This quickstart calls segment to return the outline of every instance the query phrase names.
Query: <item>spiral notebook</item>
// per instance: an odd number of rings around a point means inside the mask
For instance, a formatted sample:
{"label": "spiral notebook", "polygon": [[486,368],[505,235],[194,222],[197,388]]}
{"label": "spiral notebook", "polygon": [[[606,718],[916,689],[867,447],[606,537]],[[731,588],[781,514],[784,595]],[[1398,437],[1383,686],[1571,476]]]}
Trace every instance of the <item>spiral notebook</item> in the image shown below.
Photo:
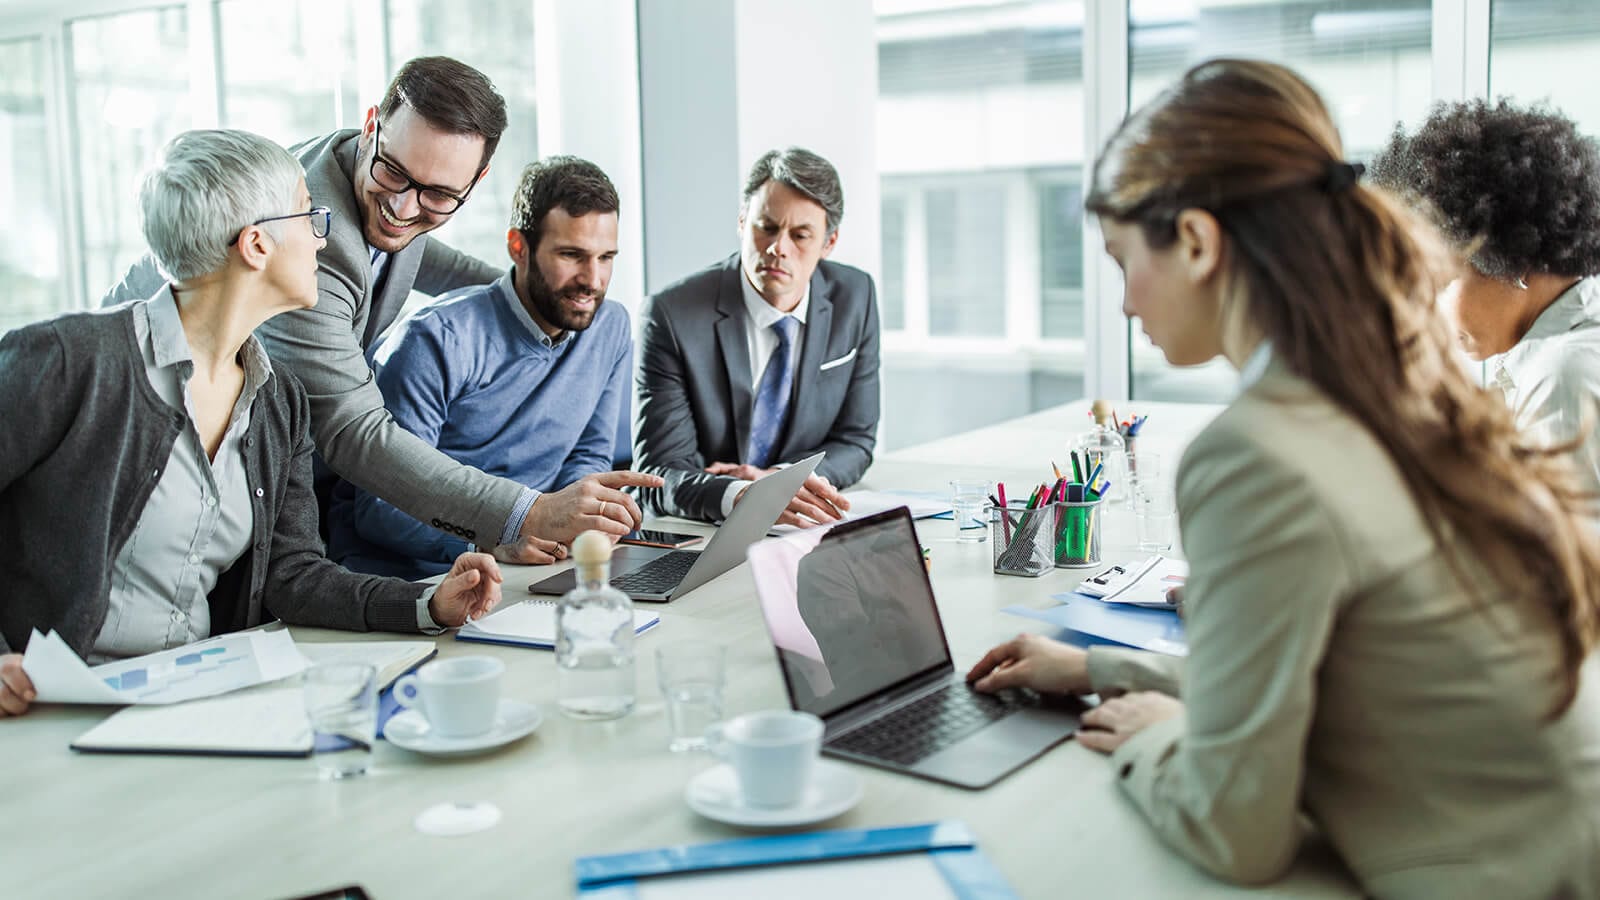
{"label": "spiral notebook", "polygon": [[[557,600],[531,598],[501,608],[483,618],[463,625],[457,632],[455,639],[465,641],[504,644],[554,650],[556,639],[555,613]],[[641,634],[659,624],[661,616],[652,612],[635,609],[635,633]]]}

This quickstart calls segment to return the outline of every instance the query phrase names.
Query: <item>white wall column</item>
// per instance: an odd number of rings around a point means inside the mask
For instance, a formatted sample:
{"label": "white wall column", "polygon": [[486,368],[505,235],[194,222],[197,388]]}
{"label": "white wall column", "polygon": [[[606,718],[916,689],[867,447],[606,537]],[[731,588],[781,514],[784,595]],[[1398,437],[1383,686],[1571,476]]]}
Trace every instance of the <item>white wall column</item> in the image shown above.
{"label": "white wall column", "polygon": [[632,0],[587,0],[582,4],[552,0],[533,0],[535,81],[538,93],[538,145],[541,157],[567,153],[592,161],[608,174],[618,192],[620,204],[619,251],[608,295],[636,312],[644,296],[643,194],[640,163],[639,84],[636,8]]}
{"label": "white wall column", "polygon": [[[1095,158],[1129,111],[1128,9],[1125,0],[1087,0],[1083,37],[1085,94],[1084,111],[1084,196],[1088,197]],[[1085,393],[1089,396],[1121,401],[1130,397],[1131,368],[1128,323],[1121,313],[1122,279],[1115,265],[1105,255],[1098,226],[1091,218],[1083,232],[1084,289],[1085,293],[1084,321],[1086,345]]]}

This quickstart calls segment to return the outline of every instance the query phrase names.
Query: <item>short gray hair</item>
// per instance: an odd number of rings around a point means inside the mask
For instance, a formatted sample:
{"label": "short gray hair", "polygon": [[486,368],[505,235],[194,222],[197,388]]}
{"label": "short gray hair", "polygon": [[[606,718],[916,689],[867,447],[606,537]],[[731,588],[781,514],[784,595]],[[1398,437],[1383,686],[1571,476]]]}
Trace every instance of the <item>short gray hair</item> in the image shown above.
{"label": "short gray hair", "polygon": [[[180,282],[218,270],[226,263],[231,242],[243,228],[259,219],[293,212],[297,189],[304,172],[300,163],[279,145],[248,131],[231,130],[192,130],[179,134],[164,147],[160,159],[144,178],[140,192],[144,236],[155,260],[167,279]],[[276,222],[263,226],[277,237]]]}
{"label": "short gray hair", "polygon": [[838,174],[833,165],[816,153],[799,147],[790,147],[783,150],[772,150],[762,155],[751,168],[742,196],[741,213],[747,212],[750,199],[768,181],[776,181],[801,193],[821,206],[825,212],[827,233],[830,237],[837,232],[844,210],[844,197]]}

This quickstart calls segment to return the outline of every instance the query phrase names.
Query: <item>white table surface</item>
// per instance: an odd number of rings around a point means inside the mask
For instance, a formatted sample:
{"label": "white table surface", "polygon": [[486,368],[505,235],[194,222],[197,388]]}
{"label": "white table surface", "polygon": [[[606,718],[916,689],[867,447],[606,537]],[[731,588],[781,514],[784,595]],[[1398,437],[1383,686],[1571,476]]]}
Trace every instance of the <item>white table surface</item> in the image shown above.
{"label": "white table surface", "polygon": [[[569,721],[555,711],[555,663],[550,652],[437,640],[441,656],[490,653],[508,664],[504,696],[542,705],[546,721],[531,738],[483,756],[448,760],[419,756],[379,741],[371,774],[350,782],[319,782],[309,760],[74,754],[68,742],[113,710],[101,707],[39,707],[18,720],[0,720],[0,886],[2,897],[286,897],[358,882],[376,899],[448,896],[567,897],[574,891],[572,862],[577,856],[727,839],[752,834],[698,817],[682,801],[685,781],[711,764],[705,756],[669,754],[653,648],[683,638],[711,638],[729,646],[728,714],[787,705],[746,565],[659,610],[664,622],[638,641],[639,707],[625,720],[600,724]],[[959,818],[974,828],[984,852],[1023,897],[1221,897],[1246,893],[1209,877],[1166,849],[1120,792],[1106,759],[1069,741],[990,789],[976,793],[855,765],[866,791],[857,807],[818,828],[859,828]],[[885,456],[869,471],[864,487],[935,490],[956,474],[1039,482],[1088,420],[1081,402]],[[1035,580],[992,575],[989,544],[958,544],[950,521],[919,522],[920,537],[932,550],[933,580],[958,667],[969,665],[993,643],[1044,624],[998,612],[1010,604],[1045,605],[1050,594],[1070,589],[1083,574],[1060,569]],[[440,801],[490,801],[505,814],[498,826],[470,838],[422,836],[410,824],[418,812]],[[1313,847],[1284,881],[1253,893],[1287,897],[1356,897],[1347,875]],[[1144,403],[1136,411],[1152,414],[1142,446],[1162,450],[1169,476],[1181,447],[1215,409]],[[506,567],[506,597],[514,601],[553,567]],[[1127,522],[1109,522],[1107,558],[1133,557]],[[297,641],[381,639],[385,637],[295,628]],[[704,527],[666,519],[667,528],[690,530]]]}

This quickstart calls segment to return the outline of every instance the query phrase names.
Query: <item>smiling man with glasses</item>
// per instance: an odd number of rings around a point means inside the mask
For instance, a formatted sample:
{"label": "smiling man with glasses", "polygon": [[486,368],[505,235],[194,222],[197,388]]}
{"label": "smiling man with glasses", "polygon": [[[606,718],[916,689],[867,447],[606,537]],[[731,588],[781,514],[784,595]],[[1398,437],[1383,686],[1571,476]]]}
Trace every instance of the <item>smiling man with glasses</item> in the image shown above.
{"label": "smiling man with glasses", "polygon": [[[621,489],[625,485],[655,486],[660,480],[621,471],[589,476],[563,490],[547,493],[457,462],[401,428],[388,412],[368,362],[368,350],[397,316],[413,290],[432,295],[497,280],[501,271],[427,236],[460,208],[487,169],[507,122],[504,102],[487,77],[471,67],[447,57],[424,57],[408,61],[391,82],[380,104],[367,110],[362,128],[336,131],[291,148],[303,164],[311,194],[332,212],[332,226],[319,260],[317,305],[272,319],[258,333],[274,363],[296,373],[307,389],[318,456],[317,493],[323,509],[337,475],[423,522],[513,562],[544,563],[564,556],[564,545],[586,528],[622,534],[640,524],[639,508]],[[148,256],[103,301],[108,305],[153,294],[164,282]]]}

